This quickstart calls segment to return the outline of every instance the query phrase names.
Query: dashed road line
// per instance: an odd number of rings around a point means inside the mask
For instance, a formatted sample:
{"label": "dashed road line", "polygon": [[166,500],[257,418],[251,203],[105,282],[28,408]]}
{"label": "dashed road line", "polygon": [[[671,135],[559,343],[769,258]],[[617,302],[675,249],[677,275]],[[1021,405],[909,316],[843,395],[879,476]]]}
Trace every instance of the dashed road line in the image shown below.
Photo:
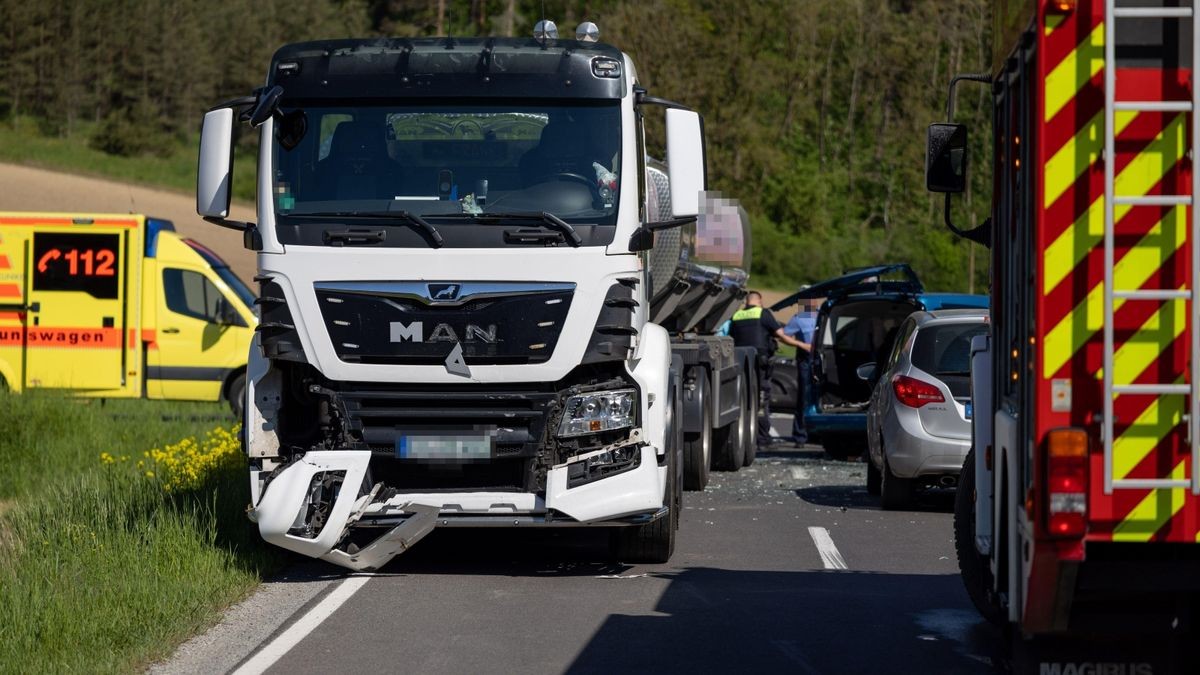
{"label": "dashed road line", "polygon": [[305,638],[371,579],[372,575],[356,575],[345,579],[319,602],[284,631],[235,670],[233,675],[258,675],[265,672]]}
{"label": "dashed road line", "polygon": [[825,569],[847,569],[847,565],[843,557],[834,543],[827,529],[822,527],[808,527],[808,531],[817,548],[823,563]]}

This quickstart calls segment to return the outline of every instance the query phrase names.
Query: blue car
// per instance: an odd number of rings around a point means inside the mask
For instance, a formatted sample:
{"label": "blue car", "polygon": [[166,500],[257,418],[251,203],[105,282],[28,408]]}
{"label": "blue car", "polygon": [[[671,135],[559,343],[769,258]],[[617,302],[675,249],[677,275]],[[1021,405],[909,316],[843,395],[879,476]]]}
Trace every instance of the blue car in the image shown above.
{"label": "blue car", "polygon": [[801,299],[826,298],[818,313],[814,344],[810,401],[806,411],[806,424],[810,434],[819,438],[827,453],[834,458],[845,459],[862,455],[867,445],[867,411],[874,383],[859,376],[858,369],[866,363],[883,363],[901,324],[912,312],[968,308],[989,308],[988,296],[951,293],[927,293],[914,272],[908,264],[890,264],[853,270],[840,277],[813,285],[771,306],[774,312],[788,311]]}

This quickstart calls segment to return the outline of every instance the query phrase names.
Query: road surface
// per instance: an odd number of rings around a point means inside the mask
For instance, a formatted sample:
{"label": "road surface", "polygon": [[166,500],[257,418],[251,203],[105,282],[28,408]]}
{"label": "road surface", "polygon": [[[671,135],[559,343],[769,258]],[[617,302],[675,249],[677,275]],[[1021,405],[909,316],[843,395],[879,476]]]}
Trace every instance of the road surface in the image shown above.
{"label": "road surface", "polygon": [[[864,464],[827,460],[817,447],[780,446],[738,473],[715,473],[705,493],[686,493],[676,554],[668,565],[628,565],[606,562],[606,540],[602,531],[437,531],[376,574],[343,578],[334,568],[308,562],[271,592],[294,595],[299,585],[302,597],[283,600],[297,608],[288,617],[221,626],[186,648],[159,672],[260,672],[581,673],[647,672],[938,673],[993,673],[1001,642],[997,632],[980,620],[963,591],[952,550],[950,494],[930,495],[913,511],[883,512],[864,489]],[[243,642],[241,650],[229,648],[233,635]],[[256,614],[253,598],[241,611]]]}

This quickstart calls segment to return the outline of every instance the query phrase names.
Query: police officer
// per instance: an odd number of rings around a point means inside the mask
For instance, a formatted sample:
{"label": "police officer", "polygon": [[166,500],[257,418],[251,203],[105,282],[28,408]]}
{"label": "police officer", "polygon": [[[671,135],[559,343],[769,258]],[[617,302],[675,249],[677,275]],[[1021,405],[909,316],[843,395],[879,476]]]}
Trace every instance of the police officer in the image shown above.
{"label": "police officer", "polygon": [[811,403],[811,382],[812,344],[817,318],[815,311],[821,304],[820,299],[809,299],[799,300],[797,313],[784,328],[784,333],[800,341],[802,345],[796,350],[797,384],[796,405],[793,418],[792,442],[803,447],[808,441],[808,435],[804,414]]}
{"label": "police officer", "polygon": [[753,347],[756,351],[756,365],[760,386],[760,416],[757,422],[757,443],[761,446],[770,444],[770,358],[774,351],[777,340],[801,349],[807,345],[784,333],[783,326],[778,322],[770,311],[762,307],[762,295],[756,291],[751,291],[747,294],[745,307],[734,314],[731,321],[729,333],[737,347]]}

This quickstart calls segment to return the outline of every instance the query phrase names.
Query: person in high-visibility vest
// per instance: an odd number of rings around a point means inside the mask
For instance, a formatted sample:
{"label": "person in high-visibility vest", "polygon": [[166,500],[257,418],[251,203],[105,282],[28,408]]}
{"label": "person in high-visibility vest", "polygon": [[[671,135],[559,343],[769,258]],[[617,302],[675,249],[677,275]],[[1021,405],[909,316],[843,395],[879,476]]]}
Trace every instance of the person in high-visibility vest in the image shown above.
{"label": "person in high-visibility vest", "polygon": [[775,350],[776,340],[800,349],[808,349],[808,345],[786,334],[771,312],[762,306],[762,295],[756,291],[751,291],[747,294],[745,307],[734,314],[731,321],[729,333],[737,347],[753,347],[756,351],[756,366],[760,387],[760,416],[757,422],[757,441],[760,446],[767,445],[771,442],[770,429],[770,379],[771,369],[770,358]]}

